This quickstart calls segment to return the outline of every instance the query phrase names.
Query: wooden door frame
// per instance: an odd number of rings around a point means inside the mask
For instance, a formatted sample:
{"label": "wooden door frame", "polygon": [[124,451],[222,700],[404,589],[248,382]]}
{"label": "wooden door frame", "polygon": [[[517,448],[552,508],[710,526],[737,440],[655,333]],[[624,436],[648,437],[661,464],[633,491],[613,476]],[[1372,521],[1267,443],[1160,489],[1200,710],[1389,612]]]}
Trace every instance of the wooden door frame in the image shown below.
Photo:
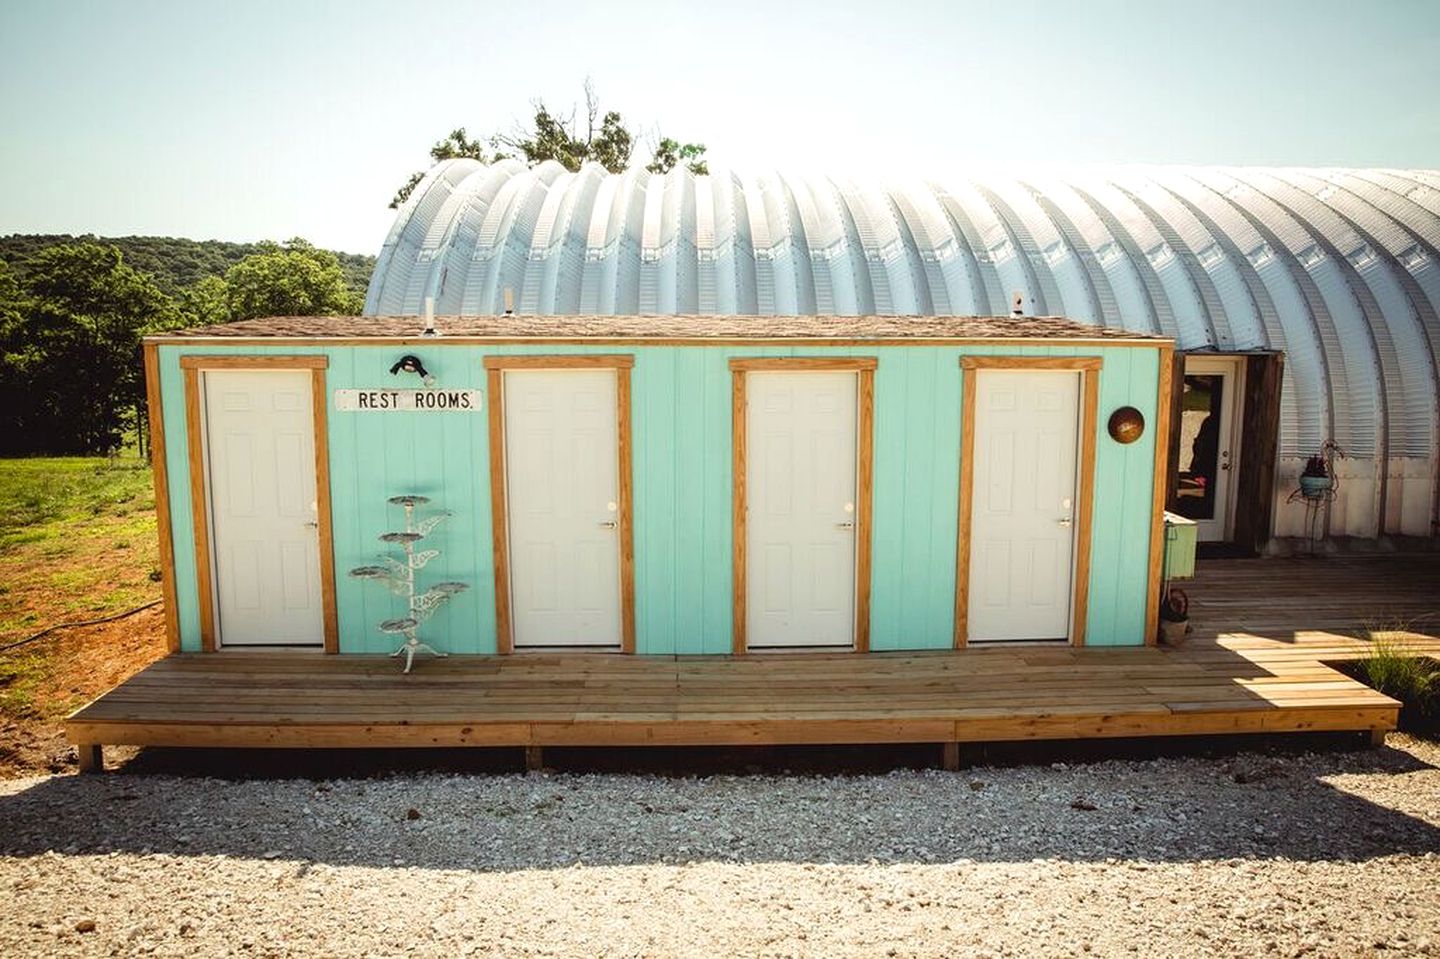
{"label": "wooden door frame", "polygon": [[575,354],[541,355],[486,355],[482,361],[487,374],[490,493],[494,570],[497,654],[514,653],[513,617],[511,608],[508,503],[506,487],[506,449],[503,376],[506,371],[545,370],[610,370],[616,374],[619,556],[621,635],[621,653],[635,653],[636,618],[635,613],[631,383],[634,354]]}
{"label": "wooden door frame", "polygon": [[216,630],[215,571],[211,540],[209,494],[206,475],[206,434],[202,410],[201,373],[212,371],[308,370],[310,375],[315,471],[323,635],[323,651],[327,654],[339,653],[334,554],[329,469],[327,370],[327,355],[205,355],[189,354],[178,357],[183,376],[190,491],[200,615],[201,645],[204,652],[215,652],[220,646]]}
{"label": "wooden door frame", "polygon": [[732,650],[735,655],[747,654],[747,474],[748,460],[746,375],[751,372],[852,372],[857,374],[856,476],[854,651],[864,653],[870,650],[870,626],[874,449],[874,376],[879,360],[872,356],[830,356],[822,357],[733,357],[729,363],[732,374]]}
{"label": "wooden door frame", "polygon": [[1096,446],[1099,375],[1103,365],[1102,357],[966,356],[958,359],[962,371],[961,454],[957,532],[957,555],[954,648],[964,648],[968,643],[968,620],[976,401],[977,374],[983,371],[1050,371],[1080,373],[1080,415],[1077,438],[1077,481],[1069,643],[1074,646],[1084,646],[1087,619]]}

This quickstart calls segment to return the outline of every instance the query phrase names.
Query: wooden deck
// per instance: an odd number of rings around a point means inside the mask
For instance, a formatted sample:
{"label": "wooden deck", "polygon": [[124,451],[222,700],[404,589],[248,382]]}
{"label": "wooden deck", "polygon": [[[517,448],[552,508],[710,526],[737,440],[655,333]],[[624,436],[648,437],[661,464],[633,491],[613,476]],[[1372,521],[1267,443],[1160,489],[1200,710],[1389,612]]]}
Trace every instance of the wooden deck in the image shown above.
{"label": "wooden deck", "polygon": [[1411,628],[1402,639],[1418,651],[1440,655],[1435,633],[1440,556],[1365,559],[1209,561],[1191,585],[1196,633],[1180,649],[1117,649],[1028,646],[919,653],[754,654],[744,657],[654,657],[593,654],[531,654],[422,660],[408,677],[387,657],[325,656],[311,653],[239,652],[171,655],[70,716],[66,729],[87,767],[97,764],[101,745],[300,747],[688,745],[927,742],[935,743],[1333,730],[1382,732],[1395,726],[1397,704],[1324,664],[1362,655],[1366,645],[1353,637],[1367,625],[1404,620]]}

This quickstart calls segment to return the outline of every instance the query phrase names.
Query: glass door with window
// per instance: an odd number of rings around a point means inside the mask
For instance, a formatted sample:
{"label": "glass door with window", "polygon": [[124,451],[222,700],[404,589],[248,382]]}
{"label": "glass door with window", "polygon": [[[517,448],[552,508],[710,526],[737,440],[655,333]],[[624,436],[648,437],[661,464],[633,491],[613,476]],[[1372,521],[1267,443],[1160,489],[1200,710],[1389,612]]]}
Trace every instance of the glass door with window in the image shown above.
{"label": "glass door with window", "polygon": [[1241,367],[1238,361],[1226,358],[1187,358],[1179,413],[1180,431],[1176,512],[1196,521],[1200,541],[1227,541],[1232,537],[1234,479],[1237,465],[1238,443],[1236,416]]}

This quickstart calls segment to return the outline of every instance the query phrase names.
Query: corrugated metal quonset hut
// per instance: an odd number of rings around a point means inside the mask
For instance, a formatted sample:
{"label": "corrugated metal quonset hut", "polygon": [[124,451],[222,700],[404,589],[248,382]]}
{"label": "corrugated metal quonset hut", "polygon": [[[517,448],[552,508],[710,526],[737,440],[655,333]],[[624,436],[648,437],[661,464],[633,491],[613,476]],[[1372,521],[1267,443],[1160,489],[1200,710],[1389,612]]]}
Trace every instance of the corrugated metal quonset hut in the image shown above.
{"label": "corrugated metal quonset hut", "polygon": [[1199,520],[1201,537],[1258,549],[1307,532],[1306,509],[1289,500],[1306,459],[1330,439],[1343,449],[1334,501],[1320,518],[1328,535],[1366,540],[1436,536],[1439,499],[1437,344],[1440,340],[1440,172],[1418,170],[1136,168],[1051,175],[865,183],[813,175],[608,174],[593,165],[571,174],[558,165],[456,160],[436,165],[400,212],[380,255],[365,308],[371,314],[418,314],[429,296],[443,313],[498,314],[510,288],[520,312],[538,314],[1006,315],[1017,297],[1025,313],[1064,315],[1088,326],[1172,336],[1183,356],[1183,376],[1177,376],[1171,506]]}
{"label": "corrugated metal quonset hut", "polygon": [[[426,336],[416,317],[285,318],[256,320],[148,338],[145,348],[172,645],[185,650],[282,645],[345,653],[390,652],[408,636],[450,654],[579,647],[647,654],[724,654],[791,647],[897,651],[1016,640],[1133,647],[1155,635],[1163,484],[1155,482],[1171,395],[1172,341],[1049,318],[719,317],[501,317],[437,318],[438,336]],[[1128,409],[1146,425],[1138,436],[1110,429],[1111,415]]]}

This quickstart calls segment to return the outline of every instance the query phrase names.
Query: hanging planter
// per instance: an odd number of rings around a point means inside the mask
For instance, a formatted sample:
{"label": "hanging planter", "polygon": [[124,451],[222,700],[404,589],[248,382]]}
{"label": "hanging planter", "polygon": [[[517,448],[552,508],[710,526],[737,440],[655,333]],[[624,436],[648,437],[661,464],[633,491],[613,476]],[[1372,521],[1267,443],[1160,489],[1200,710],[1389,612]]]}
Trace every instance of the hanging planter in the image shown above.
{"label": "hanging planter", "polygon": [[1335,489],[1335,481],[1333,469],[1333,459],[1335,455],[1344,455],[1332,441],[1326,441],[1322,446],[1321,451],[1308,458],[1304,469],[1298,479],[1301,494],[1308,499],[1319,499],[1327,496]]}

